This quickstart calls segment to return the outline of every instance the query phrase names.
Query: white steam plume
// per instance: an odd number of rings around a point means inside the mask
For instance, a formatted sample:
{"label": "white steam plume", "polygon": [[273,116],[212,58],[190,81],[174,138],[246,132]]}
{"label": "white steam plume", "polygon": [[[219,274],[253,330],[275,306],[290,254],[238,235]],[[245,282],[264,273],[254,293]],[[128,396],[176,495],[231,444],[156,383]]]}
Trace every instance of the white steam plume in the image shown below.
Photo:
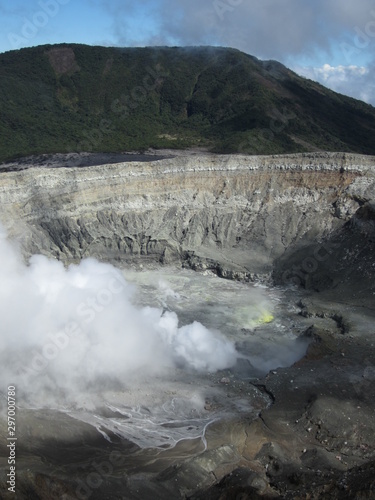
{"label": "white steam plume", "polygon": [[30,403],[34,401],[42,402],[44,397],[62,397],[70,402],[79,401],[79,396],[88,391],[93,392],[126,385],[135,377],[159,374],[168,368],[177,366],[188,370],[211,371],[227,368],[234,365],[238,356],[234,345],[217,332],[213,332],[197,322],[179,328],[177,314],[157,308],[137,308],[131,301],[134,288],[125,281],[121,272],[109,264],[101,263],[91,258],[65,268],[61,262],[38,255],[31,257],[28,265],[24,264],[19,252],[7,239],[4,231],[0,229],[0,310],[1,320],[0,351],[0,377],[2,390],[11,385],[18,385],[18,393],[22,392],[27,395]]}

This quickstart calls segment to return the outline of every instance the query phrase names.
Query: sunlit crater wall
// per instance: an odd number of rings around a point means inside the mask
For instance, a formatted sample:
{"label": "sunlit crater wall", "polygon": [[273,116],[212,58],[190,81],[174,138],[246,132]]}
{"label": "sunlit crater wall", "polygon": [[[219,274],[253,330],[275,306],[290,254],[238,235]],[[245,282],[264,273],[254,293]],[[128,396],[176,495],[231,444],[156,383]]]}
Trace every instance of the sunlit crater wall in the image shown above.
{"label": "sunlit crater wall", "polygon": [[230,275],[237,273],[269,274],[273,262],[288,249],[318,241],[342,226],[354,215],[363,201],[371,199],[375,190],[374,157],[334,153],[315,153],[299,155],[259,157],[206,155],[180,157],[145,163],[134,162],[83,168],[32,168],[17,172],[1,173],[0,180],[1,221],[11,236],[19,239],[26,255],[37,253],[54,256],[66,262],[73,261],[89,256],[112,261],[152,260],[167,263],[184,261],[193,267],[210,266]]}

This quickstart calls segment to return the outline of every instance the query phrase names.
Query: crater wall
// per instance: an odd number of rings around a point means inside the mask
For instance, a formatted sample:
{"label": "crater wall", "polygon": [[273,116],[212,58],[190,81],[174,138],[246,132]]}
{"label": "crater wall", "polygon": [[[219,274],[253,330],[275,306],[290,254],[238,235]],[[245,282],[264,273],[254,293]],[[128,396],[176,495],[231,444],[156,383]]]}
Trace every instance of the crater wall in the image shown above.
{"label": "crater wall", "polygon": [[87,167],[59,168],[30,166],[20,171],[2,172],[0,178],[1,222],[12,236],[19,240],[26,255],[41,253],[69,262],[90,256],[113,261],[129,262],[150,260],[165,263],[180,262],[195,268],[210,268],[227,277],[245,277],[270,276],[280,259],[329,238],[352,220],[358,210],[375,198],[375,157],[342,153],[312,153],[280,156],[202,155],[183,155],[155,161],[109,164]]}

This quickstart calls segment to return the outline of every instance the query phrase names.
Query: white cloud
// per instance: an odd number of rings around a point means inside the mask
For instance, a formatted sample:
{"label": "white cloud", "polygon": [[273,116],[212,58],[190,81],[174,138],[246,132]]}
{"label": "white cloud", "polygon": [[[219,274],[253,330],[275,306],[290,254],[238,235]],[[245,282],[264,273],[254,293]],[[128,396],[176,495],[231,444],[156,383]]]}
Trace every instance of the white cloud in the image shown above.
{"label": "white cloud", "polygon": [[375,105],[375,67],[369,67],[352,65],[344,66],[343,65],[333,66],[329,64],[325,64],[320,67],[293,67],[294,71],[307,78],[317,81],[327,87],[337,92],[357,98],[371,104]]}
{"label": "white cloud", "polygon": [[[209,0],[205,2],[198,0],[143,0],[141,9],[129,0],[90,0],[96,9],[99,5],[107,11],[113,20],[112,28],[114,37],[120,45],[131,45],[136,41],[145,45],[154,43],[156,38],[160,44],[196,45],[205,44],[213,44],[234,47],[261,58],[274,58],[286,62],[296,56],[313,56],[319,50],[331,55],[332,46],[337,46],[342,42],[353,43],[358,30],[366,32],[375,24],[375,12],[373,0],[361,0],[357,2],[350,0],[282,0]],[[137,35],[135,40],[130,25],[137,26]],[[153,29],[149,29],[151,17]],[[375,43],[375,29],[374,37],[369,41]]]}
{"label": "white cloud", "polygon": [[[106,9],[113,20],[112,30],[114,39],[118,45],[217,45],[233,47],[263,59],[275,59],[289,66],[300,60],[321,62],[323,56],[333,65],[333,61],[344,65],[300,68],[296,71],[338,91],[374,104],[375,92],[372,82],[374,74],[372,69],[359,66],[373,59],[375,43],[375,6],[373,0],[303,0],[233,0],[209,0],[205,2],[198,0],[144,0],[141,10],[134,8],[135,3],[128,0],[91,0],[95,6]],[[150,16],[143,17],[144,12],[151,12],[152,29],[150,23]],[[130,29],[130,25],[137,27],[136,34]]]}
{"label": "white cloud", "polygon": [[327,81],[331,79],[341,81],[347,81],[348,75],[356,77],[366,75],[368,72],[368,68],[361,66],[362,67],[352,65],[348,66],[339,65],[335,67],[328,64],[324,64],[321,68],[316,68],[317,73],[321,75],[323,79],[327,80]]}

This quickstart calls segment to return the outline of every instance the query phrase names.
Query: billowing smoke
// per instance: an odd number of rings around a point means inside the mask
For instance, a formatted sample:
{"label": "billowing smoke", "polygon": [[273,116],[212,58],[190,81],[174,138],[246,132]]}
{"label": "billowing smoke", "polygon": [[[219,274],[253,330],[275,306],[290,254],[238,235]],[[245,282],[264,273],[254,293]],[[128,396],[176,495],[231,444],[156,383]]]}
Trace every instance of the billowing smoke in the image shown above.
{"label": "billowing smoke", "polygon": [[134,287],[127,282],[120,271],[111,265],[90,258],[65,268],[61,262],[38,255],[32,256],[26,266],[17,248],[8,241],[5,232],[0,230],[0,304],[1,326],[0,349],[0,377],[2,389],[13,384],[32,402],[42,403],[44,398],[63,398],[71,402],[77,402],[83,393],[124,387],[137,377],[159,375],[174,367],[192,371],[214,371],[235,365],[238,356],[234,345],[219,333],[210,330],[200,323],[196,322],[180,327],[176,313],[153,307],[137,307],[131,303]]}

